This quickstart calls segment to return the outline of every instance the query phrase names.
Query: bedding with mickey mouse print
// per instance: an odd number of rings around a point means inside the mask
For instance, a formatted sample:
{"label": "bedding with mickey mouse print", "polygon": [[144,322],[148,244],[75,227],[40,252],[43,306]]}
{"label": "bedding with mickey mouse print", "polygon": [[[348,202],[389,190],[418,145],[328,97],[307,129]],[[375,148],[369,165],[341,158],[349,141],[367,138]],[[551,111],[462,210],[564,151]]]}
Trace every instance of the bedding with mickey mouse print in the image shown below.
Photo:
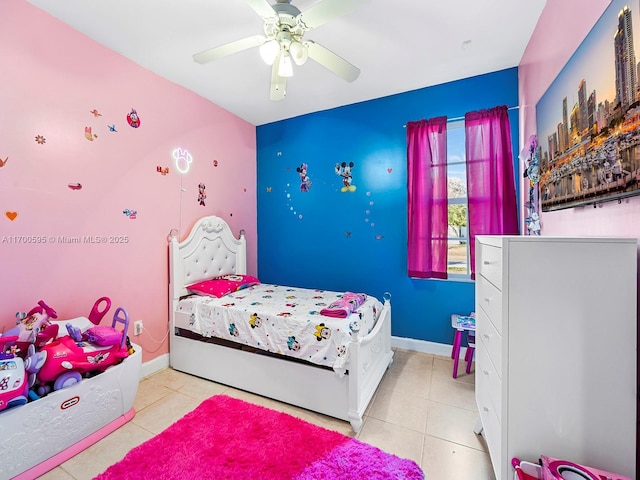
{"label": "bedding with mickey mouse print", "polygon": [[359,294],[363,302],[345,318],[322,315],[322,310],[354,294],[258,283],[256,278],[245,287],[220,296],[196,294],[182,299],[178,304],[175,327],[189,330],[204,337],[217,337],[269,352],[297,358],[319,365],[330,367],[340,375],[345,373],[352,336],[364,337],[372,330],[383,306],[375,297]]}

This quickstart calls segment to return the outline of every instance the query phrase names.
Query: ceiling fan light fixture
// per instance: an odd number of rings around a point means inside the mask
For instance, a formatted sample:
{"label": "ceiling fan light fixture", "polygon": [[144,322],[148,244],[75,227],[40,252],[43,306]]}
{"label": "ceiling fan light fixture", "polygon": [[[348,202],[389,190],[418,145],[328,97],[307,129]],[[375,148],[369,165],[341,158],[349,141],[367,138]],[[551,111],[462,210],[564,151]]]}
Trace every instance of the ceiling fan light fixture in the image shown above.
{"label": "ceiling fan light fixture", "polygon": [[288,52],[283,51],[280,55],[278,69],[278,74],[283,77],[293,77],[293,68],[292,66],[291,57]]}
{"label": "ceiling fan light fixture", "polygon": [[287,78],[293,76],[293,61],[300,67],[310,58],[344,80],[350,82],[356,80],[360,73],[359,69],[333,52],[312,40],[302,40],[305,33],[337,17],[347,13],[370,0],[314,0],[314,4],[303,13],[288,0],[243,0],[263,19],[264,35],[256,35],[202,51],[193,55],[193,60],[201,64],[254,47],[259,47],[260,56],[266,64],[271,66],[270,99],[274,101],[284,100]]}
{"label": "ceiling fan light fixture", "polygon": [[280,46],[278,42],[274,40],[269,40],[260,46],[259,50],[262,60],[268,65],[272,65],[276,59],[280,51]]}
{"label": "ceiling fan light fixture", "polygon": [[308,57],[308,50],[306,45],[300,42],[296,41],[292,41],[289,47],[289,51],[296,65],[301,66],[307,61]]}

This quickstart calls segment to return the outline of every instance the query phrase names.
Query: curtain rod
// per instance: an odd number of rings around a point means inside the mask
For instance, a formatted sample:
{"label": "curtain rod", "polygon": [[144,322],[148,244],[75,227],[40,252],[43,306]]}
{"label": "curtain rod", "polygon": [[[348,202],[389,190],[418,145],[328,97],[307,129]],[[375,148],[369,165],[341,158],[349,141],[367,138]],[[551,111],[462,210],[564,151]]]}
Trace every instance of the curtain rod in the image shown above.
{"label": "curtain rod", "polygon": [[[464,120],[465,118],[466,117],[463,116],[459,117],[447,118],[447,123]],[[515,110],[519,109],[519,106],[515,106],[511,107],[508,107],[507,111]],[[403,128],[406,128],[406,124],[405,125],[404,123]]]}

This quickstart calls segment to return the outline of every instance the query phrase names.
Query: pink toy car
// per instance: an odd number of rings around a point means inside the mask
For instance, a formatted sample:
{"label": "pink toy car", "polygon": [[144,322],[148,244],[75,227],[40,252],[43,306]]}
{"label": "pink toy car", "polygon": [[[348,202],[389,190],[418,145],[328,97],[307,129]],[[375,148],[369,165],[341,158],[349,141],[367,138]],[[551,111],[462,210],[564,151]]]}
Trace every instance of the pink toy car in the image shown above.
{"label": "pink toy car", "polygon": [[[32,344],[28,349],[26,358],[25,360],[13,353],[8,352],[0,353],[0,411],[12,407],[26,404],[28,400],[30,387],[35,383],[35,373],[44,361],[44,357],[39,353],[35,353],[35,348]],[[17,341],[17,336],[3,337],[0,340],[0,346],[4,347],[5,343]]]}
{"label": "pink toy car", "polygon": [[[129,348],[127,344],[127,331],[129,323],[129,316],[126,310],[122,308],[118,308],[115,313],[111,327],[103,326],[91,327],[85,333],[68,324],[69,336],[63,336],[42,347],[39,353],[46,355],[46,359],[37,374],[37,380],[41,383],[37,391],[40,396],[48,393],[53,382],[53,389],[57,390],[71,386],[81,381],[83,375],[93,372],[101,372],[118,363],[129,355]],[[115,328],[117,323],[122,323],[125,327],[120,331]]]}
{"label": "pink toy car", "polygon": [[[15,353],[19,354],[22,358],[26,356],[29,345],[34,344],[38,348],[56,336],[58,332],[58,326],[50,323],[49,319],[53,319],[58,318],[55,310],[48,306],[44,301],[40,300],[37,306],[33,308],[27,313],[19,316],[16,326],[6,331],[2,338],[16,336],[14,343],[18,349]],[[6,339],[3,343],[7,343]]]}

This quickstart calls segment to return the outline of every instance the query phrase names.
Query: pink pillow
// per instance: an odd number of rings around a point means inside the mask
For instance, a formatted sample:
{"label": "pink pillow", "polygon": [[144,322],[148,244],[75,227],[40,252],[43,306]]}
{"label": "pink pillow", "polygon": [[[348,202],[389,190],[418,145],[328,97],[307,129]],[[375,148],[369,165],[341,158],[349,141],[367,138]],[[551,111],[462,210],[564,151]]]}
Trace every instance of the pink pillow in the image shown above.
{"label": "pink pillow", "polygon": [[206,280],[187,286],[187,290],[200,295],[206,295],[215,296],[219,298],[230,293],[235,292],[244,288],[259,284],[261,282],[256,278],[249,275],[244,275],[230,274],[214,278],[215,279]]}

